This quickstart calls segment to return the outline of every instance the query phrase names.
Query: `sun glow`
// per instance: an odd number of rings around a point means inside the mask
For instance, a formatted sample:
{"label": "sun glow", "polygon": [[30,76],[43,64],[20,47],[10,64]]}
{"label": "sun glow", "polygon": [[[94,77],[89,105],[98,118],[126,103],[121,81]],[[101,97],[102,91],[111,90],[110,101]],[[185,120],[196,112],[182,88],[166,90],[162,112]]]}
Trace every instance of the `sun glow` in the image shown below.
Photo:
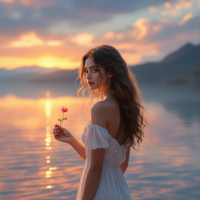
{"label": "sun glow", "polygon": [[13,3],[14,0],[0,0],[0,2],[9,3]]}
{"label": "sun glow", "polygon": [[42,67],[51,68],[56,67],[64,69],[75,69],[79,67],[80,63],[80,61],[72,61],[71,58],[58,58],[51,56],[43,56],[38,58],[24,57],[17,57],[9,56],[7,57],[0,57],[1,63],[0,62],[0,67],[3,67],[7,69],[12,69],[23,66],[31,66],[36,65]]}

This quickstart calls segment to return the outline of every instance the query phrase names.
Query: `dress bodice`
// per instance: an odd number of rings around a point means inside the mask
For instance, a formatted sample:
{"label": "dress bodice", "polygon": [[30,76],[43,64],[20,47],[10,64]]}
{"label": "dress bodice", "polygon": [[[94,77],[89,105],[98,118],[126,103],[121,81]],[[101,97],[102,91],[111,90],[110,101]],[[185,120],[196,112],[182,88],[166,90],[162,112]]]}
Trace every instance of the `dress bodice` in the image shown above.
{"label": "dress bodice", "polygon": [[126,159],[126,153],[127,149],[126,144],[120,145],[117,140],[112,137],[109,133],[107,129],[103,127],[98,125],[92,124],[88,121],[83,129],[82,133],[81,134],[81,138],[85,146],[86,162],[90,162],[90,149],[103,148],[105,149],[104,160],[104,164],[108,166],[116,167],[123,163]]}

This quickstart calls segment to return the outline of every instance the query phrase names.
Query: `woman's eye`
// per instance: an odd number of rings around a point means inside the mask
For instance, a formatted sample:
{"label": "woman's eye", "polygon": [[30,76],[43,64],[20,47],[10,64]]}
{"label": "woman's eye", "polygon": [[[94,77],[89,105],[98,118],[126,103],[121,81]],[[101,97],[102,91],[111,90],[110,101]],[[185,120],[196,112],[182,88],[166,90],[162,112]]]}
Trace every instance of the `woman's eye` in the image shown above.
{"label": "woman's eye", "polygon": [[[94,72],[95,72],[99,71],[96,69],[91,70]],[[85,69],[84,73],[88,73],[87,69],[86,71]]]}

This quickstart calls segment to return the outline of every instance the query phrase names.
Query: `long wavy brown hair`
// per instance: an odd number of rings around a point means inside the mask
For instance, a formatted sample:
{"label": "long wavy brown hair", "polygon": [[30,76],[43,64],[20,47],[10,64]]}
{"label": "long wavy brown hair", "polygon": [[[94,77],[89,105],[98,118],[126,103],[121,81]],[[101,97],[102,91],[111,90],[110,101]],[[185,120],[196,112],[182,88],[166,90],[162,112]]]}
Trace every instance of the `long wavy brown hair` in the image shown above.
{"label": "long wavy brown hair", "polygon": [[[92,101],[96,95],[98,101],[98,97],[101,97],[102,100],[104,95],[100,92],[99,87],[95,90],[90,90],[87,84],[86,79],[84,72],[85,62],[87,58],[91,58],[95,64],[98,69],[100,65],[104,68],[106,72],[112,71],[113,75],[110,79],[109,86],[110,91],[115,98],[119,104],[120,110],[120,125],[123,123],[125,126],[124,133],[127,137],[129,146],[135,149],[135,147],[138,143],[138,148],[144,137],[144,132],[143,128],[145,127],[146,120],[144,117],[144,108],[142,105],[141,91],[139,89],[135,75],[131,72],[126,63],[118,51],[114,47],[107,45],[102,45],[94,48],[90,50],[83,56],[80,67],[78,71],[78,76],[76,80],[79,78],[80,80],[80,88],[76,91],[79,98],[79,94],[82,90],[82,97],[84,98],[85,91],[88,91]],[[100,76],[103,77],[99,69]]]}

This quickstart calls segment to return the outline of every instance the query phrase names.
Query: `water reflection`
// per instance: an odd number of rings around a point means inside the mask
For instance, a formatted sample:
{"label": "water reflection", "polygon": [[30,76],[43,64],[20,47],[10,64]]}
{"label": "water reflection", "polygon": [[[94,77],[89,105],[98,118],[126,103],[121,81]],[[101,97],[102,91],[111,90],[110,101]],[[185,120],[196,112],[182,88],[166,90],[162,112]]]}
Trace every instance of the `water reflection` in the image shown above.
{"label": "water reflection", "polygon": [[[47,90],[46,95],[45,107],[46,119],[46,140],[45,138],[46,146],[46,150],[51,150],[51,145],[50,147],[51,141],[50,125],[51,109],[50,92],[48,91]],[[49,167],[49,165],[48,166],[49,170],[46,171],[46,178],[50,178],[52,174],[51,170],[53,169],[53,168]],[[48,156],[46,156],[46,163],[48,164],[50,163],[50,155],[49,157],[50,152],[49,151],[47,152]],[[52,185],[47,185],[47,187],[45,188],[49,189],[53,188]],[[58,168],[55,167],[54,168],[54,170]]]}
{"label": "water reflection", "polygon": [[[0,148],[0,199],[75,199],[78,185],[84,162],[69,144],[56,141],[52,135],[52,129],[57,120],[62,114],[60,109],[63,105],[70,109],[67,114],[67,121],[63,121],[63,126],[67,128],[81,142],[80,134],[85,124],[90,118],[90,107],[87,97],[85,104],[82,110],[83,101],[76,97],[74,88],[63,86],[52,88],[49,86],[41,86],[41,88],[34,86],[30,86],[32,91],[28,93],[24,90],[20,89],[18,94],[16,89],[12,91],[6,90],[1,91],[0,85],[0,129],[1,133]],[[199,189],[200,183],[200,116],[200,95],[198,87],[194,89],[183,87],[141,85],[146,110],[146,114],[149,124],[145,130],[146,138],[138,151],[131,150],[131,153],[129,166],[125,174],[133,199],[198,199],[200,195]]]}
{"label": "water reflection", "polygon": [[134,192],[132,194],[133,199],[198,199],[200,193],[197,189],[200,185],[200,158],[199,154],[200,150],[199,146],[200,144],[200,125],[199,120],[193,120],[190,126],[185,125],[184,120],[174,113],[167,110],[161,104],[150,102],[152,103],[146,102],[145,106],[147,110],[149,125],[146,129],[146,137],[144,140],[143,144],[138,152],[131,152],[130,164],[125,176],[126,176],[130,188],[134,188]]}

